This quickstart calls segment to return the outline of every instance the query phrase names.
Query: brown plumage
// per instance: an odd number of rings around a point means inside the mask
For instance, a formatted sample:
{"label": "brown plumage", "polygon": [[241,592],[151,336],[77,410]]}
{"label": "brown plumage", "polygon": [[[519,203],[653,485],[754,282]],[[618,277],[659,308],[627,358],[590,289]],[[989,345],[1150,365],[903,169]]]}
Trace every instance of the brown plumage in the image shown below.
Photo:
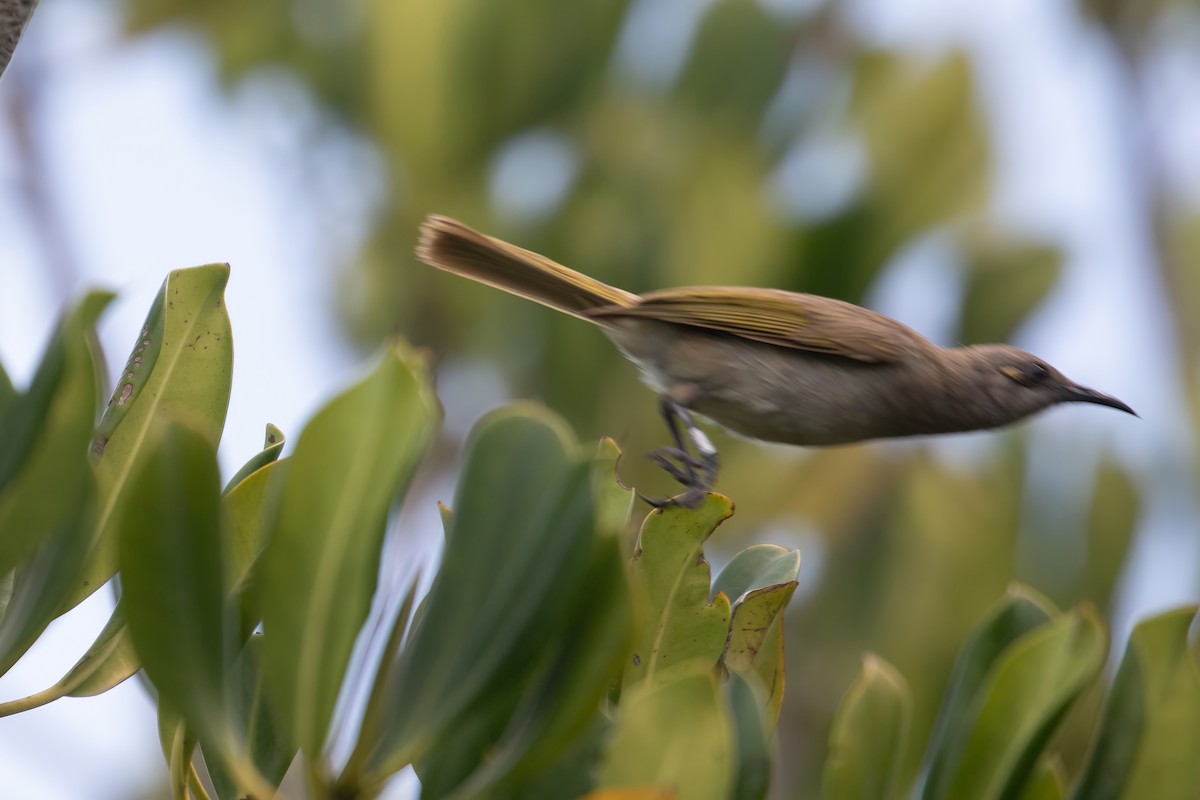
{"label": "brown plumage", "polygon": [[715,476],[716,454],[685,416],[688,408],[731,430],[753,438],[798,445],[833,445],[878,438],[945,433],[992,428],[1015,422],[1052,405],[1068,402],[1094,403],[1134,413],[1124,402],[1075,383],[1034,355],[1004,344],[942,348],[890,317],[840,300],[779,290],[736,287],[691,287],[654,291],[639,296],[592,279],[540,255],[483,234],[448,217],[430,216],[422,226],[417,257],[431,266],[485,283],[597,324],[642,371],[644,380],[664,398],[664,411],[674,432],[675,418],[687,425],[700,458],[690,457],[680,436],[666,455],[684,465],[668,470],[695,491],[709,486],[697,471],[704,465]]}
{"label": "brown plumage", "polygon": [[18,41],[37,3],[37,0],[0,0],[0,74],[6,68],[12,56]]}

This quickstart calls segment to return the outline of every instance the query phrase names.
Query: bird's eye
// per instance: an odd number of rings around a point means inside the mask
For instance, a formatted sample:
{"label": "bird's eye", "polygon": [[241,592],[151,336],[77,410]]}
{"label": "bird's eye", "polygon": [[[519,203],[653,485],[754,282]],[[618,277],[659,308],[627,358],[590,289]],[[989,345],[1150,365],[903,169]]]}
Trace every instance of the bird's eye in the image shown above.
{"label": "bird's eye", "polygon": [[1028,366],[1028,375],[1032,382],[1040,382],[1049,377],[1049,373],[1045,365],[1039,362],[1035,361]]}

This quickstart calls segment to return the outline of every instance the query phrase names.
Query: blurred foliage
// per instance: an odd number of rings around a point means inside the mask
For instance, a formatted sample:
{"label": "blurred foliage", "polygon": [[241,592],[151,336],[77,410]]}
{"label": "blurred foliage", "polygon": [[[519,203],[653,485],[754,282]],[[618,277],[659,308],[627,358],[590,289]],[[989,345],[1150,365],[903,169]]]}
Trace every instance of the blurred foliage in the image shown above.
{"label": "blurred foliage", "polygon": [[[1063,259],[1056,242],[1008,229],[989,214],[994,159],[971,60],[963,53],[881,51],[865,43],[833,1],[786,13],[746,0],[685,4],[699,18],[678,59],[651,17],[687,32],[691,13],[649,0],[395,2],[391,0],[208,0],[125,0],[120,4],[131,36],[182,25],[210,40],[221,77],[231,87],[264,68],[287,70],[341,125],[372,140],[382,159],[387,198],[358,257],[333,278],[349,335],[367,350],[396,330],[451,361],[467,353],[498,362],[515,396],[541,398],[589,439],[612,434],[633,454],[660,444],[662,433],[650,394],[596,331],[535,306],[421,267],[411,257],[417,222],[428,212],[446,213],[630,290],[707,283],[755,284],[862,300],[896,259],[932,236],[951,241],[962,286],[952,337],[963,342],[1010,339],[1057,285]],[[1084,601],[1109,610],[1142,514],[1145,479],[1108,455],[1080,467],[1092,471],[1085,499],[1063,497],[1052,509],[1031,502],[1025,436],[997,435],[997,447],[968,469],[955,469],[919,448],[855,447],[797,455],[716,435],[725,463],[721,489],[740,501],[739,515],[723,533],[750,539],[797,528],[820,539],[821,560],[788,617],[790,653],[775,793],[808,798],[817,792],[837,702],[868,649],[896,666],[871,675],[904,675],[912,703],[906,744],[896,763],[895,785],[911,785],[962,642],[1013,578],[1024,579],[1065,609]],[[1158,164],[1143,166],[1143,226],[1154,249],[1194,420],[1200,418],[1199,211],[1166,188]],[[1118,55],[1132,98],[1131,141],[1147,143],[1145,102],[1136,93],[1163,28],[1196,29],[1194,6],[1177,0],[1082,0],[1077,9]],[[1032,771],[1045,796],[1082,766],[1100,698],[1085,694]],[[100,676],[116,681],[130,673],[125,628],[118,616],[93,647],[114,656]],[[664,479],[644,464],[628,458],[621,465],[624,480],[649,490]],[[521,201],[527,190],[545,191],[558,177],[566,189],[543,204]],[[544,152],[546,141],[568,154],[565,175]],[[498,167],[525,151],[516,183]],[[18,402],[2,379],[0,410]],[[86,677],[73,671],[59,688],[64,694]]]}
{"label": "blurred foliage", "polygon": [[1188,629],[1196,620],[1196,606],[1172,610],[1143,621],[1134,630],[1114,682],[1084,767],[1071,777],[1048,744],[1063,719],[1104,665],[1108,643],[1103,625],[1088,604],[1060,613],[1047,599],[1017,585],[972,633],[958,657],[925,758],[920,782],[910,792],[898,789],[895,772],[908,730],[911,695],[902,677],[888,664],[873,656],[865,658],[861,674],[842,700],[831,736],[831,755],[825,767],[824,796],[830,798],[888,798],[918,795],[926,800],[941,798],[1065,798],[1069,790],[1074,798],[1195,797],[1200,785],[1193,758],[1199,740],[1200,668],[1188,645]]}
{"label": "blurred foliage", "polygon": [[[534,404],[519,404],[488,414],[472,431],[453,507],[444,511],[446,547],[429,590],[419,601],[415,575],[397,602],[380,570],[388,517],[429,448],[441,416],[425,361],[400,343],[391,343],[368,376],[323,406],[303,429],[293,452],[281,458],[283,432],[268,424],[265,444],[221,491],[216,449],[227,405],[232,341],[222,299],[228,268],[212,265],[171,272],[156,298],[112,402],[96,426],[98,349],[91,346],[92,326],[111,295],[91,293],[63,321],[29,390],[11,392],[0,419],[6,442],[0,453],[0,521],[8,560],[0,622],[5,672],[77,592],[78,576],[115,561],[121,578],[120,602],[97,641],[66,677],[41,693],[0,704],[0,716],[29,710],[72,693],[99,694],[140,669],[155,689],[160,737],[172,798],[209,798],[204,771],[219,799],[273,796],[299,754],[313,798],[375,798],[398,771],[412,766],[421,780],[423,797],[564,797],[599,789],[674,788],[696,797],[760,799],[770,782],[770,743],[784,692],[783,610],[796,586],[800,554],[773,546],[747,547],[712,584],[702,545],[733,509],[730,500],[714,493],[695,509],[668,507],[650,512],[630,556],[625,541],[634,494],[614,478],[619,451],[610,440],[587,456],[561,418]],[[203,334],[178,336],[182,320],[202,320]],[[107,531],[116,553],[99,549],[89,533]],[[360,639],[373,653],[351,664]],[[705,753],[705,770],[691,766],[696,752]],[[349,719],[338,703],[359,704]],[[333,758],[339,741],[350,754]]]}

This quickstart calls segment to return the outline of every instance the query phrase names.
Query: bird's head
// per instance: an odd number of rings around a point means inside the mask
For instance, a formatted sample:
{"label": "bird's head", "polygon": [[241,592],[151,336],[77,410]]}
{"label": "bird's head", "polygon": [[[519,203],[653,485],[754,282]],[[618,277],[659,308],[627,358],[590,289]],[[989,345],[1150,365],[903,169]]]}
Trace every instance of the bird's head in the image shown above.
{"label": "bird's head", "polygon": [[977,417],[981,427],[994,427],[1014,422],[1051,406],[1062,403],[1079,402],[1107,406],[1137,416],[1133,409],[1119,399],[1076,383],[1039,357],[1009,345],[980,345],[954,349],[955,372],[963,377],[965,383],[954,394],[963,403],[974,405],[968,415]]}

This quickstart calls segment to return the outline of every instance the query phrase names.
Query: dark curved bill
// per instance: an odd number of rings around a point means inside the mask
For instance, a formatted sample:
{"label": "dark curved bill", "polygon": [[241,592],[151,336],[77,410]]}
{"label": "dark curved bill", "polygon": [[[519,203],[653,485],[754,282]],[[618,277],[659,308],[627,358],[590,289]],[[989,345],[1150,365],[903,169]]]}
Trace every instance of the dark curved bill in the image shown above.
{"label": "dark curved bill", "polygon": [[1069,400],[1073,401],[1091,403],[1110,407],[1138,417],[1139,415],[1128,405],[1122,401],[1112,396],[1087,387],[1079,386],[1073,386],[1068,391]]}

